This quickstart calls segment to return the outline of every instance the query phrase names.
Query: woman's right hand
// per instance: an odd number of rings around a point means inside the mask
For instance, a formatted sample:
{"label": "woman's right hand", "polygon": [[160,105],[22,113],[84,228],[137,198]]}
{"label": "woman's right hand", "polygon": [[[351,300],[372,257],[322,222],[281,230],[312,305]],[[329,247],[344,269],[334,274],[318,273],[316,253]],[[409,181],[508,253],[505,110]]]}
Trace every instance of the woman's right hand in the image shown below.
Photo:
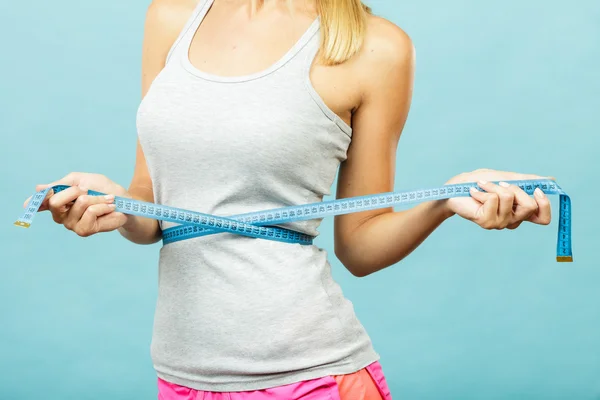
{"label": "woman's right hand", "polygon": [[[128,216],[115,210],[114,200],[115,196],[130,197],[125,188],[115,183],[103,175],[87,173],[71,173],[56,182],[36,186],[36,192],[57,185],[67,185],[71,187],[55,194],[51,189],[40,207],[39,211],[49,210],[52,214],[53,220],[82,237],[90,236],[96,233],[116,230],[123,226],[128,220]],[[105,196],[95,196],[87,195],[88,189],[108,194]],[[30,199],[26,199],[24,206],[26,207]]]}

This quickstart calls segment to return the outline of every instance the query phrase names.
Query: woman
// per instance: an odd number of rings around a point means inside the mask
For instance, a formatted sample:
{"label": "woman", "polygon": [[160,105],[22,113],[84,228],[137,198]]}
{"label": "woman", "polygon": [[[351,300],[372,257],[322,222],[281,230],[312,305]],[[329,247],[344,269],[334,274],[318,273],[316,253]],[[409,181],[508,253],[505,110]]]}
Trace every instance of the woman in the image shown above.
{"label": "woman", "polygon": [[[128,190],[99,174],[73,173],[54,183],[37,186],[37,191],[55,184],[72,185],[69,189],[48,197],[43,208],[51,210],[54,220],[81,236],[115,230],[134,243],[155,244],[170,224],[114,212],[114,194],[223,216],[319,201],[328,193],[339,166],[338,198],[393,191],[397,143],[408,113],[413,83],[414,53],[410,38],[392,23],[374,16],[357,0],[155,0],[148,9],[142,61],[143,99],[138,112],[138,144],[134,176]],[[152,345],[152,358],[159,376],[159,399],[391,399],[371,341],[331,275],[326,253],[317,247],[255,239],[229,234],[217,234],[165,245],[160,252],[159,287]],[[335,254],[355,276],[365,276],[399,262],[418,246],[440,223],[456,214],[488,229],[515,228],[524,221],[547,225],[550,221],[550,202],[540,190],[532,198],[515,186],[490,182],[542,177],[489,170],[479,170],[454,177],[446,183],[478,182],[483,191],[473,190],[470,197],[425,203],[404,212],[380,209],[335,217]],[[320,220],[283,224],[287,228],[315,236]],[[112,194],[103,198],[85,195],[89,189]]]}

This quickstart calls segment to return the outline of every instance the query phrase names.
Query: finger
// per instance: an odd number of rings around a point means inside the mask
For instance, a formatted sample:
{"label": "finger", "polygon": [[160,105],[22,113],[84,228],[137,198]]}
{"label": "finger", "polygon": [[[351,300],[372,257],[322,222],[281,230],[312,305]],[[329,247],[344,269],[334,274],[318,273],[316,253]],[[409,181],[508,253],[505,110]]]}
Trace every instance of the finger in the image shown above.
{"label": "finger", "polygon": [[[38,209],[38,211],[44,211],[48,209],[48,203],[49,199],[53,194],[53,190],[49,190],[46,194],[46,195],[42,201],[42,203]],[[31,196],[27,198],[23,204],[23,208],[27,208],[33,196]],[[39,190],[36,190],[36,192],[43,190],[43,189]],[[37,185],[36,188],[40,186],[41,185]]]}
{"label": "finger", "polygon": [[[72,186],[77,185],[82,174],[73,172],[69,174],[57,181],[51,183],[45,184],[40,184],[36,185],[35,191],[39,192],[50,187],[58,185],[63,185]],[[48,209],[48,201],[52,194],[52,190],[49,191],[41,205],[37,211],[43,211]],[[31,195],[24,203],[22,207],[26,208],[28,204],[32,197]]]}
{"label": "finger", "polygon": [[52,195],[49,199],[49,207],[51,211],[58,210],[59,208],[63,208],[76,200],[80,196],[87,192],[76,186],[65,189],[57,193]]}
{"label": "finger", "polygon": [[73,230],[76,225],[77,225],[84,214],[86,212],[87,208],[97,204],[109,204],[114,202],[114,196],[110,195],[104,196],[91,196],[86,194],[78,196],[74,203],[69,209],[66,216],[63,221],[63,223],[67,229]]}
{"label": "finger", "polygon": [[107,214],[100,216],[97,221],[98,225],[98,232],[107,232],[115,230],[123,226],[127,221],[127,215],[120,212],[114,212],[114,211]]}
{"label": "finger", "polygon": [[538,208],[537,212],[531,216],[528,220],[530,222],[542,225],[548,225],[551,221],[551,204],[549,199],[546,194],[542,193],[544,192],[538,188],[534,192],[534,198],[537,204]]}
{"label": "finger", "polygon": [[492,195],[488,193],[479,190],[475,187],[471,187],[470,191],[471,197],[472,197],[476,200],[483,205]]}
{"label": "finger", "polygon": [[537,212],[538,208],[537,202],[532,198],[523,190],[518,186],[509,184],[505,182],[500,182],[499,185],[512,192],[514,196],[514,203],[513,214],[514,222],[527,220],[530,217]]}
{"label": "finger", "polygon": [[514,193],[509,190],[505,187],[500,186],[490,182],[485,181],[481,181],[477,184],[488,193],[493,193],[497,194],[499,200],[498,211],[498,215],[499,219],[508,223],[512,222],[513,206],[515,197]]}
{"label": "finger", "polygon": [[31,196],[27,198],[23,204],[23,208],[27,208],[27,207],[33,196]]}
{"label": "finger", "polygon": [[[46,184],[37,184],[34,191],[39,192],[48,188],[55,186],[59,184],[70,185],[74,180],[73,175],[70,174],[58,181],[52,183]],[[49,190],[41,205],[37,211],[44,211],[49,209],[49,198],[54,194],[53,190]],[[28,204],[32,197],[31,195],[24,203],[24,208],[26,208]]]}
{"label": "finger", "polygon": [[498,216],[498,208],[499,200],[497,194],[493,193],[485,193],[480,191],[473,187],[470,192],[472,197],[479,202],[482,203],[476,214],[474,222],[486,229],[492,229],[496,227]]}
{"label": "finger", "polygon": [[510,224],[507,227],[507,229],[513,230],[518,228],[521,224],[524,221],[518,221],[518,222]]}
{"label": "finger", "polygon": [[52,214],[54,221],[58,223],[62,223],[66,217],[72,202],[76,200],[79,196],[85,193],[81,188],[75,186],[66,189],[56,194],[52,195],[49,199],[48,204],[48,208]]}
{"label": "finger", "polygon": [[[75,172],[71,172],[62,178],[58,180],[51,183],[44,184],[40,184],[36,185],[36,193],[47,188],[59,185],[74,186],[80,185],[81,178],[83,174]],[[47,207],[47,204],[42,205]]]}
{"label": "finger", "polygon": [[79,236],[86,237],[98,233],[116,229],[120,226],[119,222],[126,219],[125,215],[121,213],[113,213],[116,207],[114,203],[108,204],[103,203],[99,204],[95,204],[88,207],[83,215],[73,229]]}

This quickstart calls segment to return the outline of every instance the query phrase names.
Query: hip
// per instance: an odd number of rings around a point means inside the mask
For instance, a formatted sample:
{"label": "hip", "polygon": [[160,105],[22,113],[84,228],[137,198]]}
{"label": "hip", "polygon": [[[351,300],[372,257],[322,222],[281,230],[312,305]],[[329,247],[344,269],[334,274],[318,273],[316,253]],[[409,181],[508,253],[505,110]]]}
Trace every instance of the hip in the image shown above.
{"label": "hip", "polygon": [[180,385],[158,378],[158,400],[392,400],[391,394],[379,362],[375,361],[364,368],[352,373],[340,375],[331,375],[284,385],[259,390],[228,392],[217,392],[195,389]]}

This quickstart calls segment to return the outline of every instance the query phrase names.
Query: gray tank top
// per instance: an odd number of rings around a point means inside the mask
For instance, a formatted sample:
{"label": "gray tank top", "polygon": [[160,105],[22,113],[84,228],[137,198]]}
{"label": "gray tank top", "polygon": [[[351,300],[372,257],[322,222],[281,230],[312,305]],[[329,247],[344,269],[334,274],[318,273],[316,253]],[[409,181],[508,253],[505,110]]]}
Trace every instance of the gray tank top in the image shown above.
{"label": "gray tank top", "polygon": [[[325,376],[352,373],[379,359],[348,300],[332,277],[326,251],[314,245],[291,244],[222,233],[169,244],[160,249],[158,291],[151,351],[152,359],[159,378],[184,386],[209,391],[242,391],[262,389]],[[214,0],[201,0],[169,53],[166,66],[155,79],[139,108],[137,119],[138,135],[147,161],[157,203],[225,216],[285,206],[318,202],[329,192],[340,163],[345,160],[352,133],[351,128],[325,105],[309,81],[309,68],[320,46],[318,18],[283,58],[262,72],[236,77],[216,76],[197,70],[188,59],[190,41]],[[278,225],[315,236],[321,220],[310,220]],[[161,222],[162,229],[173,225]]]}

